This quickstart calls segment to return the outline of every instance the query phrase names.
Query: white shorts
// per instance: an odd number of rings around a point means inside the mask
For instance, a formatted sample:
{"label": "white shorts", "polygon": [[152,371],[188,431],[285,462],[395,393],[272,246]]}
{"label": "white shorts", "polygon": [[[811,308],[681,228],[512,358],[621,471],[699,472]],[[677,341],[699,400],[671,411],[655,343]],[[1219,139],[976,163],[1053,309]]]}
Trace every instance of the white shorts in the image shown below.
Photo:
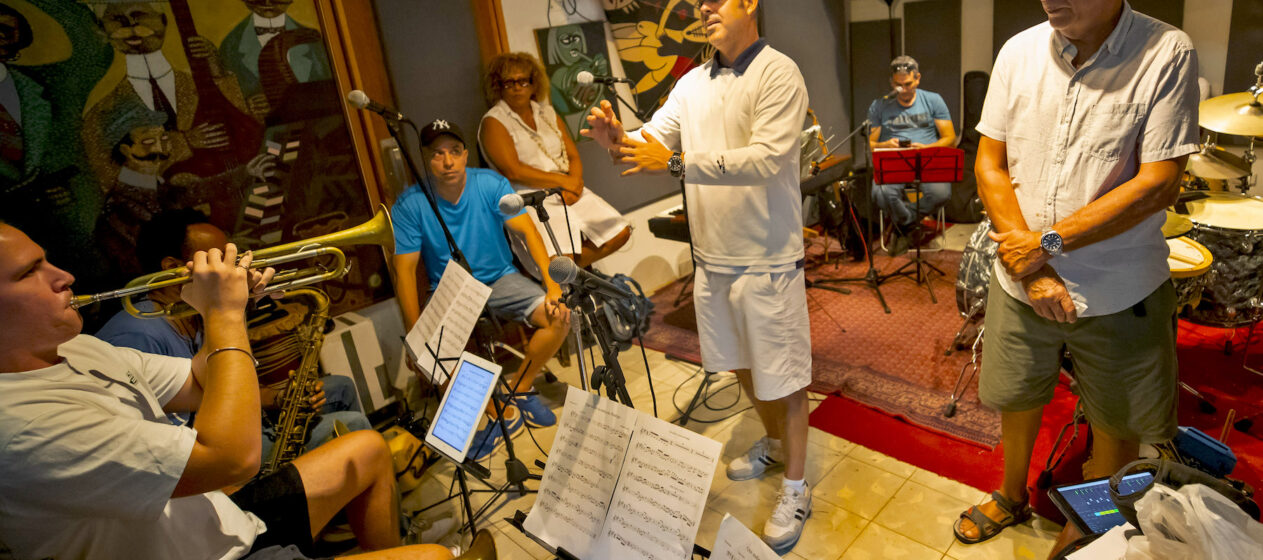
{"label": "white shorts", "polygon": [[[545,199],[544,207],[548,214],[552,230],[563,253],[578,255],[582,250],[582,238],[585,237],[596,246],[604,245],[618,235],[629,223],[622,215],[601,197],[586,187],[575,205],[566,207],[560,196],[550,196]],[[557,256],[547,231],[539,220],[535,208],[529,207],[528,211],[551,257]],[[569,217],[569,227],[565,220]]]}
{"label": "white shorts", "polygon": [[800,268],[789,272],[728,274],[717,273],[700,266],[696,270],[693,294],[697,319],[703,365],[708,372],[750,368],[757,399],[764,401],[778,400],[810,385],[812,369],[810,327],[806,298],[804,270]]}

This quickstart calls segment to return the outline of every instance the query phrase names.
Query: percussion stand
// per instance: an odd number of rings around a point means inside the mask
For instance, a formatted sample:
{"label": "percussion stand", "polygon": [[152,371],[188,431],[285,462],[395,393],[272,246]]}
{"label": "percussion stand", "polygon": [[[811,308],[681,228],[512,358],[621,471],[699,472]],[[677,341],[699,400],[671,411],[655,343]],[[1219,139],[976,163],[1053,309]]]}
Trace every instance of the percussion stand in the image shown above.
{"label": "percussion stand", "polygon": [[[856,215],[854,206],[848,189],[839,190],[839,196],[845,197],[846,206],[856,234],[860,235],[868,266],[866,273],[862,276],[842,278],[826,278],[814,280],[808,280],[807,287],[823,289],[845,294],[849,294],[850,290],[830,284],[862,283],[874,291],[886,314],[891,314],[891,309],[880,290],[880,285],[885,279],[878,273],[874,263],[870,244],[872,219],[868,221],[867,228],[861,228]],[[871,123],[865,120],[842,141],[843,145],[861,131],[865,131],[862,144],[869,146],[867,139],[868,135],[867,131]],[[871,148],[864,150],[870,170],[872,167]],[[871,192],[872,182],[868,181],[859,183],[868,186]],[[843,239],[835,234],[841,244]],[[866,229],[867,235],[860,233]]]}

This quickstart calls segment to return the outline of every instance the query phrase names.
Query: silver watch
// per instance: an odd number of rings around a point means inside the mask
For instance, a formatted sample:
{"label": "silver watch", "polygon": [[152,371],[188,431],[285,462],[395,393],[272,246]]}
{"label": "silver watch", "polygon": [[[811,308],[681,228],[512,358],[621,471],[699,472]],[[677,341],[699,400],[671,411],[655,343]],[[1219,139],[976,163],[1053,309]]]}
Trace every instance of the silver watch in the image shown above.
{"label": "silver watch", "polygon": [[1064,243],[1062,236],[1056,230],[1050,229],[1042,233],[1040,240],[1040,244],[1042,249],[1053,257],[1061,256]]}
{"label": "silver watch", "polygon": [[673,177],[682,177],[684,173],[684,165],[682,160],[682,156],[680,152],[673,152],[667,163],[667,169]]}

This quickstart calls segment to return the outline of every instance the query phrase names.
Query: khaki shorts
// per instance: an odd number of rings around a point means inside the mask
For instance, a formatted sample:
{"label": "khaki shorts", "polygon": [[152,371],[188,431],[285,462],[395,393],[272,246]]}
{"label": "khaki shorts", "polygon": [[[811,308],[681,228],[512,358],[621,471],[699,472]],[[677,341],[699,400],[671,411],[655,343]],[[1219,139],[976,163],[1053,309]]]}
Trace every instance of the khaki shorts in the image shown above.
{"label": "khaki shorts", "polygon": [[1032,308],[1006,293],[993,276],[989,290],[978,397],[985,405],[1006,412],[1033,410],[1051,402],[1058,379],[1062,345],[1069,350],[1082,402],[1089,421],[1096,428],[1123,440],[1153,443],[1170,439],[1178,431],[1175,412],[1178,376],[1176,353],[1176,295],[1171,281],[1165,282],[1136,306],[1113,314],[1079,319],[1076,323],[1062,324],[1039,317]]}
{"label": "khaki shorts", "polygon": [[703,365],[707,371],[751,370],[755,396],[762,401],[778,400],[810,385],[812,366],[810,328],[805,289],[804,270],[800,268],[789,272],[727,274],[712,272],[698,266],[694,282],[694,297]]}

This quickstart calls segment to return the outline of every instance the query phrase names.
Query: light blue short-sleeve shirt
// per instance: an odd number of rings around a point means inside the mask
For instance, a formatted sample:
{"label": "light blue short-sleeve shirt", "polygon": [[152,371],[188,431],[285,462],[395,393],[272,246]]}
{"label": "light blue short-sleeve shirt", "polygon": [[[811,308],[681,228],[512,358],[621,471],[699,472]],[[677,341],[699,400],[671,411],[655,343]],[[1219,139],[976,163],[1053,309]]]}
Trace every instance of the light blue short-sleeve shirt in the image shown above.
{"label": "light blue short-sleeve shirt", "polygon": [[[502,196],[514,193],[508,179],[490,170],[469,167],[466,177],[466,184],[459,200],[454,205],[441,197],[436,197],[438,208],[459,249],[469,262],[473,276],[482,283],[490,285],[503,276],[516,271],[512,261],[512,255],[504,230],[504,222],[525,212],[508,217],[499,212],[499,201]],[[420,185],[413,185],[397,200],[391,212],[395,237],[395,254],[421,253],[431,286],[436,287],[451,257],[451,252],[441,227]]]}
{"label": "light blue short-sleeve shirt", "polygon": [[885,99],[881,98],[874,100],[869,109],[868,118],[873,125],[880,127],[879,142],[894,138],[898,138],[921,144],[931,144],[940,138],[935,120],[951,120],[949,109],[941,96],[931,91],[918,89],[912,105],[907,107],[902,106],[896,98]]}

